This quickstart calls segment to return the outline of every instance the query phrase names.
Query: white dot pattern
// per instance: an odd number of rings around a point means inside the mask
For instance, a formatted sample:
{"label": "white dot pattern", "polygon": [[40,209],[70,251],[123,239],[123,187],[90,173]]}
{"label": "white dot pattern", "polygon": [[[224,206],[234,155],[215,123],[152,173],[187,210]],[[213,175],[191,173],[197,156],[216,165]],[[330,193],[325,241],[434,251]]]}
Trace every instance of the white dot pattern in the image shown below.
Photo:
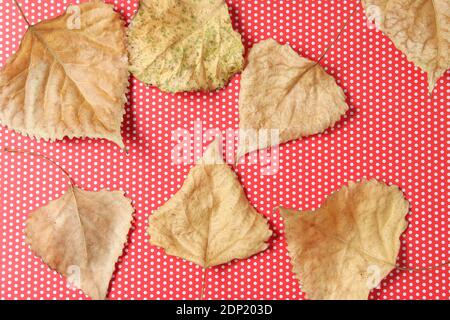
{"label": "white dot pattern", "polygon": [[[448,71],[439,81],[432,97],[427,94],[426,76],[400,53],[386,36],[368,27],[362,8],[359,4],[357,10],[339,40],[321,63],[345,90],[351,109],[337,126],[323,134],[285,144],[280,147],[280,168],[275,175],[261,175],[260,165],[240,164],[235,168],[250,200],[260,213],[269,218],[274,234],[269,250],[243,261],[237,261],[208,270],[205,297],[209,299],[301,299],[306,298],[292,272],[279,213],[272,208],[280,206],[302,209],[316,209],[326,196],[351,180],[374,178],[400,186],[410,202],[409,227],[403,236],[399,262],[403,266],[421,267],[438,264],[450,259],[449,176],[450,81]],[[43,153],[69,171],[78,185],[87,190],[122,189],[132,199],[136,212],[132,233],[111,284],[110,299],[197,299],[200,295],[203,269],[193,264],[167,255],[160,249],[150,245],[146,233],[148,216],[172,196],[180,187],[191,165],[172,165],[170,155],[175,142],[171,140],[172,131],[181,128],[194,132],[194,124],[199,120],[204,129],[217,128],[222,131],[238,128],[239,74],[224,89],[213,93],[166,94],[133,79],[122,132],[129,154],[125,154],[112,143],[98,140],[66,140],[52,143],[33,140],[0,127],[0,145]],[[66,187],[65,178],[58,169],[41,159],[28,156],[0,153],[1,246],[0,251],[0,299],[87,299],[81,291],[68,288],[65,281],[33,255],[24,240],[24,222],[31,211],[62,194]],[[357,1],[312,0],[272,1],[228,0],[234,28],[242,34],[245,47],[249,48],[258,41],[271,37],[282,43],[288,43],[303,56],[316,60],[333,41],[342,25],[356,6]],[[370,299],[450,299],[449,267],[437,270],[418,272],[393,271],[370,295]],[[1,65],[17,48],[27,27],[12,1],[1,1],[0,6],[0,49]],[[70,0],[21,1],[25,13],[32,24],[63,13]],[[138,0],[112,1],[117,11],[129,22],[137,7]]]}

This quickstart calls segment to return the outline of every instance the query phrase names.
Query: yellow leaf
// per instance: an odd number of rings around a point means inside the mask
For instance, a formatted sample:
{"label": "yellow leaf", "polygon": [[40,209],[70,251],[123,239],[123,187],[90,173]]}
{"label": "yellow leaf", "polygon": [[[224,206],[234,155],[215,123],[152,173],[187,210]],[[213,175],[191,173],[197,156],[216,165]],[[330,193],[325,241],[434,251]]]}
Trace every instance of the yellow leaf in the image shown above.
{"label": "yellow leaf", "polygon": [[374,20],[380,29],[392,40],[396,47],[404,53],[408,59],[428,74],[428,89],[431,94],[438,80],[450,66],[450,2],[446,0],[362,0],[363,4],[369,17]]}
{"label": "yellow leaf", "polygon": [[367,299],[371,289],[379,284],[382,279],[387,276],[394,267],[400,246],[399,238],[406,228],[407,224],[405,219],[409,206],[399,188],[371,180],[357,183],[351,182],[326,200],[320,209],[313,211],[304,211],[298,212],[286,209],[281,209],[281,214],[285,221],[286,234],[289,252],[292,260],[293,270],[303,285],[302,289],[310,299]]}
{"label": "yellow leaf", "polygon": [[211,90],[223,87],[234,74],[242,70],[243,64],[243,47],[240,36],[232,27],[226,3],[222,0],[146,0],[140,2],[140,7],[130,26],[128,35],[130,46],[131,71],[135,77],[146,83],[154,85],[164,91],[173,92],[203,90]]}
{"label": "yellow leaf", "polygon": [[128,84],[128,62],[126,49],[124,25],[119,15],[114,12],[112,6],[99,2],[90,2],[76,6],[77,10],[72,10],[61,16],[29,27],[16,54],[11,57],[0,73],[0,123],[25,135],[50,140],[77,137],[106,138],[123,147],[120,131],[124,112],[125,95]]}
{"label": "yellow leaf", "polygon": [[181,189],[149,218],[149,226],[148,230],[151,244],[164,248],[167,254],[180,257],[200,265],[205,268],[226,263],[234,259],[244,259],[268,248],[267,241],[271,235],[266,219],[255,210],[248,201],[242,188],[237,178],[231,169],[224,163],[216,141],[209,146],[204,156],[190,172]]}
{"label": "yellow leaf", "polygon": [[111,192],[107,191],[91,192],[74,187],[70,187],[62,197],[36,210],[29,216],[26,226],[26,239],[34,253],[41,258],[50,267],[69,279],[72,283],[94,299],[104,299],[107,295],[109,283],[115,268],[115,264],[122,252],[131,225],[132,215],[134,211],[131,205],[131,201],[118,191]]}
{"label": "yellow leaf", "polygon": [[279,143],[283,143],[288,141],[322,132],[335,123],[348,109],[343,91],[336,83],[334,79],[323,70],[319,64],[301,57],[287,45],[280,45],[271,38],[255,45],[250,52],[247,66],[242,74],[239,105],[240,121],[240,141],[238,151],[238,158],[250,152],[272,146],[270,143],[264,144],[260,141],[259,146],[252,146],[244,143],[243,133],[249,129],[257,131],[272,129],[279,129]]}

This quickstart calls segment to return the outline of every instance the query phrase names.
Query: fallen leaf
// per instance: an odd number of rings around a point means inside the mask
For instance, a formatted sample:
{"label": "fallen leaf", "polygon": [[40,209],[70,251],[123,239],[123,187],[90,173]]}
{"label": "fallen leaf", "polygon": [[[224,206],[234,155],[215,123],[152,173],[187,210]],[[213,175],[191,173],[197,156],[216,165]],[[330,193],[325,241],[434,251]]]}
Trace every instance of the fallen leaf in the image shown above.
{"label": "fallen leaf", "polygon": [[173,92],[203,90],[211,90],[223,87],[234,74],[242,70],[243,64],[243,47],[240,35],[233,30],[226,3],[222,0],[146,0],[140,2],[140,7],[129,28],[128,36],[130,44],[129,48],[131,64],[130,70],[136,78],[148,84],[154,85],[164,91]]}
{"label": "fallen leaf", "polygon": [[237,154],[238,159],[247,153],[260,149],[275,146],[267,142],[260,142],[256,147],[245,143],[245,132],[275,129],[279,129],[279,143],[283,143],[288,141],[322,132],[334,124],[348,109],[343,91],[336,83],[334,79],[324,71],[320,65],[315,62],[301,57],[287,45],[281,45],[272,39],[268,39],[255,45],[250,52],[248,65],[242,73],[239,104],[240,122],[240,133],[239,146]]}
{"label": "fallen leaf", "polygon": [[26,239],[34,253],[41,258],[50,267],[66,277],[72,277],[73,284],[82,290],[93,299],[104,299],[107,295],[108,286],[115,268],[115,264],[122,252],[131,225],[133,210],[130,200],[124,196],[123,192],[113,191],[115,192],[105,191],[93,192],[85,191],[76,187],[70,187],[61,198],[55,200],[33,212],[28,218],[26,226]]}
{"label": "fallen leaf", "polygon": [[103,138],[111,140],[123,148],[121,133],[121,124],[124,113],[125,94],[128,86],[128,62],[126,49],[124,24],[119,15],[113,11],[113,7],[102,2],[91,2],[79,4],[79,30],[77,23],[76,10],[58,17],[29,27],[16,54],[10,57],[0,73],[0,123],[25,135],[50,140],[78,137]]}
{"label": "fallen leaf", "polygon": [[302,289],[310,299],[328,300],[355,299],[367,299],[370,290],[377,286],[382,279],[386,277],[395,266],[396,260],[400,246],[399,236],[405,231],[407,224],[405,219],[409,206],[402,193],[397,186],[388,186],[373,180],[356,183],[351,182],[340,190],[329,197],[319,210],[313,211],[302,211],[298,212],[286,209],[281,209],[281,214],[285,221],[286,234],[289,252],[292,260],[293,270],[302,284]]}
{"label": "fallen leaf", "polygon": [[177,256],[193,262],[205,268],[226,263],[234,259],[244,259],[264,250],[268,247],[267,241],[271,235],[266,219],[255,210],[248,201],[238,179],[230,168],[223,160],[216,140],[208,148],[204,156],[191,170],[181,189],[149,218],[149,226],[148,230],[151,244],[164,248],[167,254]]}
{"label": "fallen leaf", "polygon": [[410,61],[427,73],[428,77],[428,89],[431,94],[438,80],[450,66],[450,2],[446,0],[364,0],[362,1],[368,16],[375,21],[378,26],[393,42],[398,49],[403,52]]}

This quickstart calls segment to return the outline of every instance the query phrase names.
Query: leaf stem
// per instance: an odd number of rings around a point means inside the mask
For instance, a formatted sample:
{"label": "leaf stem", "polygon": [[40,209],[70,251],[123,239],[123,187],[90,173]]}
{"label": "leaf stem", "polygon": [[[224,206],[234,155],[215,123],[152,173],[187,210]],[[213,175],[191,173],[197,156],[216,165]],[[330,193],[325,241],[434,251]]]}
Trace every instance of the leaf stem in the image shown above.
{"label": "leaf stem", "polygon": [[75,186],[74,180],[72,178],[68,171],[66,170],[61,166],[53,160],[46,156],[35,152],[15,149],[13,149],[5,147],[3,150],[5,152],[19,154],[25,154],[40,158],[45,160],[49,162],[55,166],[60,170],[61,170],[63,174],[67,177],[71,185],[71,186]]}
{"label": "leaf stem", "polygon": [[29,27],[30,25],[31,27],[31,25],[28,20],[23,11],[20,5],[17,0],[13,0],[15,4],[19,10],[21,15]]}

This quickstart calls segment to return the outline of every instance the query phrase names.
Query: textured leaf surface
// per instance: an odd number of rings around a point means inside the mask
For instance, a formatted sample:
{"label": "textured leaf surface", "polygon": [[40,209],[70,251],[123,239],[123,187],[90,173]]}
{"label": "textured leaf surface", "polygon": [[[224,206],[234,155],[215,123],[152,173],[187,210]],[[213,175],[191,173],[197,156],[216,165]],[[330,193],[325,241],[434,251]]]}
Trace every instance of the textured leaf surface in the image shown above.
{"label": "textured leaf surface", "polygon": [[371,180],[358,183],[351,183],[328,198],[319,210],[298,212],[286,209],[281,209],[282,216],[285,220],[286,236],[293,269],[302,284],[302,289],[310,299],[367,299],[370,290],[380,282],[394,267],[400,246],[399,238],[407,226],[405,218],[409,206],[402,193],[398,188]]}
{"label": "textured leaf surface", "polygon": [[[319,64],[301,57],[287,45],[280,45],[271,38],[255,45],[250,52],[247,66],[242,74],[239,106],[241,134],[248,129],[258,130],[265,129],[278,129],[280,133],[279,141],[280,143],[322,132],[335,123],[348,109],[343,91],[336,83],[334,79],[323,70]],[[238,158],[247,153],[257,149],[245,143],[241,135],[238,151]],[[260,150],[271,145],[259,145]]]}
{"label": "textured leaf surface", "polygon": [[450,66],[450,2],[447,0],[362,0],[363,4],[369,17],[379,22],[380,29],[391,39],[398,49],[404,53],[408,59],[427,73],[428,79],[429,93],[433,90],[437,81]]}
{"label": "textured leaf surface", "polygon": [[80,29],[76,29],[73,14],[67,13],[54,19],[42,22],[30,27],[24,37],[17,53],[11,57],[0,73],[0,123],[23,134],[42,139],[49,140],[77,137],[106,138],[123,147],[120,128],[124,112],[125,95],[128,84],[128,62],[126,50],[124,25],[119,15],[114,12],[112,6],[99,2],[91,2],[79,5],[80,13]]}
{"label": "textured leaf surface", "polygon": [[122,192],[113,192],[105,191],[93,192],[85,191],[75,187],[70,187],[62,197],[33,212],[28,219],[26,227],[26,238],[33,252],[40,257],[50,267],[66,277],[70,276],[74,266],[80,271],[79,288],[94,299],[104,299],[107,295],[108,286],[115,268],[115,264],[122,252],[131,225],[133,210],[130,200],[125,197]]}
{"label": "textured leaf surface", "polygon": [[230,77],[241,70],[243,66],[243,47],[240,36],[232,27],[226,3],[222,0],[148,0],[140,2],[140,7],[130,26],[129,32],[131,71],[137,78],[146,83],[154,85],[165,91],[173,92],[203,90],[210,90],[222,87],[229,81]]}
{"label": "textured leaf surface", "polygon": [[271,235],[266,219],[255,210],[248,201],[242,188],[237,178],[231,169],[223,161],[216,141],[209,146],[203,158],[191,170],[181,189],[149,218],[149,228],[150,242],[154,245],[164,248],[168,254],[180,257],[200,265],[206,268],[212,266],[223,264],[234,259],[244,259],[268,248],[266,242]]}

